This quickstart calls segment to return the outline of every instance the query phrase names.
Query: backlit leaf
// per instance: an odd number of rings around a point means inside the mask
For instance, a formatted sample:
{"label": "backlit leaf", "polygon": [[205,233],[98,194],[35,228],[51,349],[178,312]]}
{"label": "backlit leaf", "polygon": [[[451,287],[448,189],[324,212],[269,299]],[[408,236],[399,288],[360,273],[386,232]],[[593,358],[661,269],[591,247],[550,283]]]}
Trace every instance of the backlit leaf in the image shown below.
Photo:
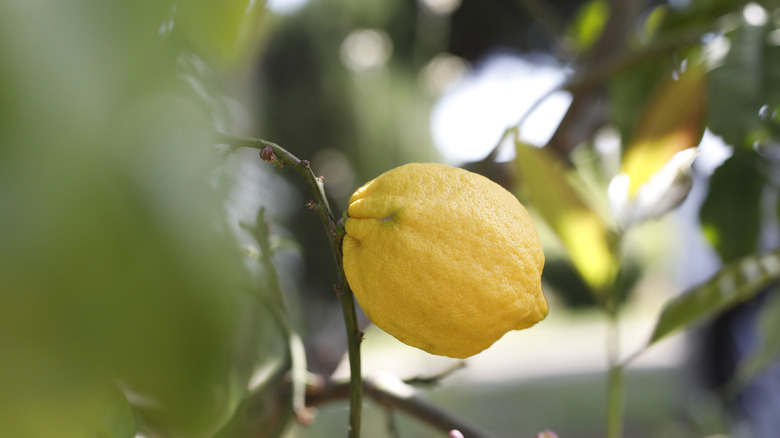
{"label": "backlit leaf", "polygon": [[715,276],[705,283],[669,301],[662,311],[654,331],[649,341],[650,345],[677,331],[705,318],[713,316],[734,306],[750,299],[773,282],[780,279],[780,251],[766,254],[748,256],[721,269]]}
{"label": "backlit leaf", "polygon": [[692,187],[691,166],[697,154],[697,149],[691,148],[677,153],[658,171],[652,175],[650,179],[639,187],[637,192],[633,197],[629,193],[629,186],[630,180],[628,175],[622,173],[615,176],[609,184],[607,194],[613,216],[622,227],[626,228],[636,223],[660,217],[680,205],[687,197]]}
{"label": "backlit leaf", "polygon": [[650,12],[645,15],[642,25],[638,31],[639,35],[639,39],[641,43],[647,43],[653,40],[658,33],[668,13],[669,8],[665,5],[660,5],[653,8]]}
{"label": "backlit leaf", "polygon": [[582,51],[591,47],[597,40],[603,29],[608,17],[610,8],[608,2],[604,0],[591,0],[583,5],[579,10],[571,26],[568,31],[568,35],[572,40],[572,44],[578,49]]}
{"label": "backlit leaf", "polygon": [[704,132],[706,100],[705,73],[703,65],[689,61],[685,72],[675,75],[670,75],[653,95],[637,121],[624,157],[621,171],[629,176],[629,195],[635,195],[640,186],[646,182],[670,160],[677,152],[697,146]]}
{"label": "backlit leaf", "polygon": [[520,176],[522,190],[530,201],[531,206],[535,207],[564,244],[572,262],[582,277],[597,295],[603,296],[615,278],[615,255],[608,239],[608,229],[601,218],[582,198],[563,173],[559,164],[547,151],[518,142],[516,145],[517,157],[515,162]]}

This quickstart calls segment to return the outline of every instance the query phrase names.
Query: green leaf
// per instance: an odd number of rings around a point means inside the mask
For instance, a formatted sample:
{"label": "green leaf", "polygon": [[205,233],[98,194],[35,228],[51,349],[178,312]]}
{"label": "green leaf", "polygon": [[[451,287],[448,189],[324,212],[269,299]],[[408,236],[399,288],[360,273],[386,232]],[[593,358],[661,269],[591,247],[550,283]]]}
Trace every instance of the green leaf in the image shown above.
{"label": "green leaf", "polygon": [[756,143],[761,143],[774,136],[776,142],[780,135],[780,124],[775,120],[765,118],[760,115],[761,107],[780,108],[780,46],[769,44],[768,32],[774,30],[769,26],[760,27],[745,24],[728,34],[730,50],[722,64],[709,73],[711,85],[709,98],[710,102],[709,127],[714,133],[722,137],[726,143],[738,147],[752,148]]}
{"label": "green leaf", "polygon": [[608,17],[610,8],[608,3],[604,0],[591,0],[583,5],[579,10],[570,27],[567,32],[567,35],[571,40],[572,45],[579,51],[584,51],[590,48],[594,44],[601,34]]}
{"label": "green leaf", "polygon": [[622,170],[629,178],[629,196],[635,195],[640,186],[646,182],[679,152],[697,146],[704,132],[706,101],[705,73],[704,66],[692,60],[684,72],[676,76],[669,75],[651,97],[637,121],[622,163]]}
{"label": "green leaf", "polygon": [[106,388],[105,399],[100,400],[103,404],[104,413],[99,420],[96,436],[103,438],[134,438],[136,434],[135,422],[131,408],[124,393],[113,385]]}
{"label": "green leaf", "polygon": [[681,35],[694,32],[700,34],[711,32],[722,32],[731,31],[740,20],[745,7],[748,3],[757,3],[763,6],[770,13],[779,6],[776,0],[761,0],[757,1],[745,0],[689,0],[684,4],[679,4],[669,8],[669,13],[663,25],[663,32],[670,36]]}
{"label": "green leaf", "polygon": [[751,350],[737,365],[734,379],[729,385],[729,390],[734,391],[749,383],[777,361],[780,356],[780,295],[776,287],[764,303],[760,311],[757,325],[758,337],[758,345]]}
{"label": "green leaf", "polygon": [[647,44],[655,38],[659,32],[667,16],[669,8],[667,5],[660,5],[651,9],[651,11],[645,15],[642,25],[638,31],[639,35],[638,35],[640,43]]}
{"label": "green leaf", "polygon": [[662,79],[637,118],[622,161],[621,172],[611,182],[607,192],[614,217],[625,228],[635,223],[659,217],[679,205],[687,196],[692,186],[690,169],[697,152],[695,148],[700,141],[704,131],[706,103],[705,70],[702,64],[694,60],[696,56],[690,56],[685,72],[670,74]]}
{"label": "green leaf", "polygon": [[752,255],[744,258],[723,268],[713,277],[705,283],[688,291],[677,297],[670,300],[663,309],[654,331],[651,336],[648,346],[653,344],[671,334],[705,318],[718,314],[752,298],[771,283],[780,279],[780,251],[766,254]]}
{"label": "green leaf", "polygon": [[609,91],[610,119],[620,133],[621,138],[629,139],[639,117],[647,103],[653,90],[657,89],[659,83],[670,74],[669,69],[669,60],[665,57],[658,56],[642,60],[633,65],[629,66],[615,74],[609,81]]}
{"label": "green leaf", "polygon": [[531,205],[536,208],[564,244],[572,262],[582,277],[598,297],[603,298],[614,281],[616,273],[616,261],[614,251],[609,240],[610,233],[602,219],[581,197],[579,193],[562,172],[562,165],[545,150],[517,142],[516,147],[517,156],[515,162],[521,183],[521,189],[529,200]]}
{"label": "green leaf", "polygon": [[190,44],[203,56],[213,64],[220,65],[232,65],[245,63],[249,58],[246,56],[257,43],[262,29],[260,22],[264,12],[264,2],[252,0],[231,0],[216,2],[197,0],[176,2],[172,7],[171,16],[173,30],[182,32]]}
{"label": "green leaf", "polygon": [[760,199],[765,183],[765,178],[758,167],[758,158],[755,154],[738,151],[717,169],[711,178],[708,193],[699,213],[702,228],[706,237],[718,253],[725,264],[755,252],[760,228]]}
{"label": "green leaf", "polygon": [[[70,437],[96,436],[96,430],[118,436],[127,435],[125,410],[106,397],[105,385],[115,379],[150,434],[194,438],[211,436],[230,416],[244,394],[252,368],[262,357],[266,318],[256,296],[263,287],[248,275],[225,212],[226,185],[217,178],[222,160],[211,141],[214,129],[208,106],[178,71],[182,45],[193,49],[179,38],[157,32],[171,2],[40,1],[4,1],[0,7],[0,59],[4,60],[0,73],[0,226],[0,407],[0,436],[27,437],[49,436]],[[201,6],[213,11],[216,6],[194,1],[177,2],[179,15]],[[174,24],[184,26],[186,19],[178,15]]]}

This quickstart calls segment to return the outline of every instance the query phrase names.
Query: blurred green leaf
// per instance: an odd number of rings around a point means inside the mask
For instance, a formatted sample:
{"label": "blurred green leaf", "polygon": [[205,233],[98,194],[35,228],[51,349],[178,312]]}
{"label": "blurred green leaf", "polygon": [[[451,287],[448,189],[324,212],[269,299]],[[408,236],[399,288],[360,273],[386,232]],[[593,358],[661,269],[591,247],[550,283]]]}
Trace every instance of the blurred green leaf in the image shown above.
{"label": "blurred green leaf", "polygon": [[645,14],[642,25],[638,32],[639,43],[646,44],[653,40],[658,34],[661,29],[669,10],[668,6],[664,4],[652,8],[649,13]]}
{"label": "blurred green leaf", "polygon": [[255,0],[225,0],[217,2],[205,0],[192,0],[181,2],[171,4],[170,18],[172,29],[177,30],[179,26],[183,28],[181,31],[194,49],[206,59],[217,66],[243,64],[249,59],[248,55],[257,44],[262,28],[260,21],[264,12],[264,2]]}
{"label": "blurred green leaf", "polygon": [[[11,1],[0,4],[0,143],[0,243],[0,406],[14,406],[0,411],[0,436],[35,437],[134,436],[126,403],[130,402],[149,436],[209,437],[230,417],[243,396],[253,367],[262,361],[267,320],[262,300],[263,286],[248,275],[224,211],[226,184],[217,178],[222,160],[211,143],[214,108],[180,72],[179,56],[201,47],[159,27],[170,19],[175,29],[191,28],[186,17],[200,8],[203,19],[217,6],[203,1],[164,2],[109,2],[82,0],[68,1]],[[116,381],[127,402],[106,391]]]}
{"label": "blurred green leaf", "polygon": [[266,379],[249,393],[247,395],[235,411],[234,415],[213,438],[278,438],[283,434],[292,418],[292,394],[291,387],[285,378],[289,363],[283,363],[269,373]]}
{"label": "blurred green leaf", "polygon": [[759,203],[766,179],[759,168],[759,158],[753,153],[736,151],[734,155],[717,168],[711,178],[707,196],[699,212],[701,225],[705,236],[716,250],[725,264],[755,252],[760,228],[760,207]]}
{"label": "blurred green leaf", "polygon": [[659,56],[642,60],[616,73],[609,81],[609,91],[610,119],[620,133],[621,138],[625,140],[629,139],[634,128],[652,93],[658,86],[669,74],[670,67],[668,58]]}
{"label": "blurred green leaf", "polygon": [[773,136],[776,142],[780,135],[780,124],[773,120],[762,117],[760,111],[765,105],[771,108],[780,107],[780,46],[769,43],[768,32],[775,30],[770,26],[755,26],[744,24],[727,34],[730,50],[720,66],[711,71],[709,75],[711,85],[709,94],[710,106],[708,126],[716,134],[722,137],[726,143],[738,147],[752,148],[756,143],[761,143]]}
{"label": "blurred green leaf", "polygon": [[608,239],[609,233],[601,218],[582,198],[563,173],[561,164],[545,150],[516,141],[516,156],[515,163],[518,170],[521,190],[555,232],[565,246],[572,262],[580,274],[599,298],[603,298],[614,280],[616,273],[616,263],[614,251]]}
{"label": "blurred green leaf", "polygon": [[[729,14],[739,15],[744,7],[751,0],[691,0],[691,1],[669,8],[669,13],[663,25],[663,31],[670,34],[678,34],[691,31],[704,34],[709,31],[717,31],[721,27],[729,27]],[[767,0],[771,2],[776,0]]]}
{"label": "blurred green leaf", "polygon": [[[66,369],[53,353],[35,352],[49,359],[46,363],[28,361],[29,357],[16,357],[5,355],[18,352],[5,349],[3,359],[0,363],[0,402],[3,408],[0,412],[0,437],[49,437],[78,438],[88,436],[97,436],[111,438],[134,438],[136,431],[132,411],[124,395],[103,375],[88,367]],[[88,369],[94,373],[87,375]]]}
{"label": "blurred green leaf", "polygon": [[[557,257],[553,254],[547,254],[543,275],[543,282],[555,290],[555,294],[567,307],[576,308],[584,308],[593,306],[598,304],[594,298],[591,288],[585,282],[570,261],[563,258]],[[617,287],[614,291],[614,299],[620,303],[625,302],[631,295],[643,271],[641,266],[636,260],[626,259],[621,261],[620,280],[615,283]]]}
{"label": "blurred green leaf", "polygon": [[689,56],[684,72],[675,72],[664,77],[638,115],[622,161],[621,173],[614,177],[608,188],[608,196],[614,217],[624,227],[643,221],[657,218],[679,205],[687,196],[692,186],[690,169],[697,152],[695,148],[703,136],[706,107],[705,67],[696,60],[697,56]]}
{"label": "blurred green leaf", "polygon": [[752,255],[723,267],[718,273],[705,283],[688,291],[677,297],[670,300],[664,307],[649,341],[648,346],[653,344],[667,336],[707,317],[713,316],[750,299],[770,284],[780,279],[780,251],[766,254]]}
{"label": "blurred green leaf", "polygon": [[652,95],[636,123],[622,162],[622,172],[629,176],[629,196],[634,196],[641,185],[648,181],[652,175],[656,174],[677,152],[697,146],[704,132],[706,101],[705,73],[703,65],[693,61],[688,63],[684,72],[666,78]]}
{"label": "blurred green leaf", "polygon": [[571,25],[567,31],[567,35],[570,39],[572,45],[579,51],[585,51],[593,45],[601,34],[610,12],[609,4],[604,0],[591,0],[580,7]]}
{"label": "blurred green leaf", "polygon": [[780,356],[780,294],[775,287],[764,303],[759,314],[757,326],[758,336],[758,345],[752,349],[737,365],[734,381],[730,383],[730,389],[739,389],[757,377],[775,363]]}
{"label": "blurred green leaf", "polygon": [[134,438],[136,435],[136,428],[132,410],[124,394],[117,388],[112,385],[106,388],[106,399],[103,401],[104,413],[97,428],[97,436],[109,438]]}

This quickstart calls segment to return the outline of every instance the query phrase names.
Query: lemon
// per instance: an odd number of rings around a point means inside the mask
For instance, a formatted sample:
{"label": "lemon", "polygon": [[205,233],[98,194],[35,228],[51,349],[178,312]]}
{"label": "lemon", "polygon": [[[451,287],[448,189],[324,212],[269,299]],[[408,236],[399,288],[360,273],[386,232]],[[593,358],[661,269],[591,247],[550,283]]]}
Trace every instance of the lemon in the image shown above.
{"label": "lemon", "polygon": [[401,166],[386,172],[358,189],[350,198],[343,242],[343,264],[348,282],[358,302],[373,323],[402,342],[437,355],[465,358],[483,351],[509,331],[530,327],[547,316],[548,306],[541,288],[541,275],[544,263],[544,256],[533,220],[519,201],[501,186],[482,176],[462,169],[439,164],[415,164]]}

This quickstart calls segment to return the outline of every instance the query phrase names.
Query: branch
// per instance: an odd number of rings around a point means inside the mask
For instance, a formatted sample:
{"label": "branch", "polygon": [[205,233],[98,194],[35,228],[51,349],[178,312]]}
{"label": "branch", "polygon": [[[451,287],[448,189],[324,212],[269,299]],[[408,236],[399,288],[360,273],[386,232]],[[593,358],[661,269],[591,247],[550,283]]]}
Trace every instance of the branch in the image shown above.
{"label": "branch", "polygon": [[518,4],[529,13],[533,20],[540,24],[541,28],[545,31],[552,40],[556,49],[560,51],[569,52],[569,46],[561,36],[565,28],[563,23],[549,7],[546,1],[538,0],[517,0]]}
{"label": "branch", "polygon": [[265,161],[276,164],[280,167],[289,166],[305,180],[314,198],[307,203],[308,208],[314,211],[322,223],[329,238],[332,252],[336,262],[338,273],[338,283],[334,288],[340,300],[347,330],[348,352],[350,367],[350,411],[349,438],[360,438],[361,407],[363,390],[360,357],[360,345],[362,334],[358,326],[353,295],[348,283],[343,269],[341,244],[344,233],[342,224],[337,221],[329,205],[321,180],[313,172],[309,161],[300,159],[277,144],[264,140],[216,133],[215,143],[228,145],[234,148],[245,147],[259,149],[261,158]]}
{"label": "branch", "polygon": [[[383,387],[370,380],[365,380],[363,389],[365,394],[378,403],[389,409],[398,409],[412,416],[425,423],[445,432],[456,430],[460,431],[465,437],[474,438],[495,438],[492,434],[472,424],[416,395],[410,395],[393,390],[388,387]],[[314,406],[328,402],[346,398],[349,391],[349,384],[329,382],[310,391],[307,397],[307,405]]]}
{"label": "branch", "polygon": [[[700,43],[702,34],[708,29],[697,29],[694,31],[686,32],[662,39],[640,49],[623,51],[618,55],[613,56],[575,76],[549,90],[535,101],[531,105],[516,122],[505,130],[494,148],[481,162],[485,163],[494,162],[504,141],[512,135],[516,135],[531,115],[548,99],[557,92],[568,91],[581,102],[585,100],[583,96],[601,88],[608,81],[617,74],[646,60],[669,54],[681,49]],[[567,111],[569,118],[562,121],[547,145],[565,159],[561,162],[568,163],[568,154],[572,148],[590,134],[598,123],[597,119],[591,119],[581,122],[583,127],[589,127],[580,131],[582,135],[573,135],[575,119],[585,118],[579,109],[571,109]]]}
{"label": "branch", "polygon": [[702,34],[706,31],[697,29],[691,32],[682,33],[669,38],[660,39],[652,44],[636,50],[626,51],[619,56],[608,59],[566,84],[561,88],[574,93],[581,90],[600,86],[616,74],[641,62],[652,58],[673,53],[678,50],[701,43]]}
{"label": "branch", "polygon": [[[595,86],[577,88],[572,94],[572,101],[561,122],[546,146],[566,161],[573,147],[585,140],[591,135],[595,127],[601,124],[603,116],[602,91],[600,86]],[[587,74],[592,69],[617,55],[624,49],[628,34],[639,16],[644,1],[636,0],[613,0],[610,15],[600,36],[590,51],[582,57],[579,69]]]}

